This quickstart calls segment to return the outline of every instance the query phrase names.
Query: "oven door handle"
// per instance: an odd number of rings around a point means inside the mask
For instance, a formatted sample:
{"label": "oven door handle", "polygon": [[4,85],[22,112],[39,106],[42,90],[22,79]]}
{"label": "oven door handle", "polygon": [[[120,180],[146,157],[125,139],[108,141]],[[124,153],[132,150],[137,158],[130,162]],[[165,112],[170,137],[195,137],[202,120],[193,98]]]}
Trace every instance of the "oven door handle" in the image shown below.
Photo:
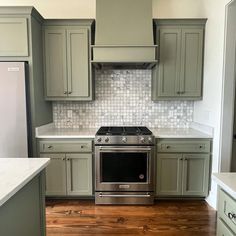
{"label": "oven door handle", "polygon": [[149,194],[123,194],[125,195],[119,194],[105,194],[101,193],[100,192],[99,197],[118,197],[116,198],[120,197],[118,198],[122,197],[120,198],[126,197],[124,198],[131,197],[138,197],[136,198],[140,197],[141,198],[146,197],[148,198],[152,196]]}
{"label": "oven door handle", "polygon": [[149,147],[99,147],[99,150],[104,151],[110,151],[108,152],[115,151],[150,151],[153,149]]}

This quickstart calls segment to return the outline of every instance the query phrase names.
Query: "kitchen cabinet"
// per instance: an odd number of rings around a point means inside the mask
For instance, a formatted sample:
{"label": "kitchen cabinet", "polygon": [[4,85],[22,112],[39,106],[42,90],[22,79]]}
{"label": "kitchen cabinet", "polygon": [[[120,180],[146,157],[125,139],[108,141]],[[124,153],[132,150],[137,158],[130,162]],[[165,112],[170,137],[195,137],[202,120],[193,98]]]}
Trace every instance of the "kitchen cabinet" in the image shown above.
{"label": "kitchen cabinet", "polygon": [[236,234],[236,199],[235,199],[222,189],[220,187],[218,190],[218,212],[217,217],[218,215],[217,226],[217,236],[235,236]]}
{"label": "kitchen cabinet", "polygon": [[12,17],[0,17],[0,36],[1,34],[0,41],[0,56],[28,56],[28,31],[27,18],[25,17],[14,18]]}
{"label": "kitchen cabinet", "polygon": [[39,142],[40,152],[40,157],[44,157],[51,158],[51,161],[49,165],[46,169],[46,196],[92,196],[92,156],[93,158],[92,149],[92,140],[87,140],[67,141],[51,141],[45,140]]}
{"label": "kitchen cabinet", "polygon": [[210,162],[210,140],[200,140],[196,139],[194,140],[190,139],[186,140],[164,139],[158,139],[157,144],[157,187],[156,185],[157,196],[175,196],[204,197],[208,195],[209,188]]}
{"label": "kitchen cabinet", "polygon": [[206,19],[186,20],[178,19],[166,20],[155,20],[156,28],[156,39],[159,46],[159,64],[153,69],[152,84],[152,100],[198,100],[202,99],[203,68],[204,35]]}
{"label": "kitchen cabinet", "polygon": [[92,100],[94,95],[93,88],[93,79],[92,81],[93,69],[91,66],[91,56],[90,49],[92,33],[91,33],[93,22],[92,20],[83,21],[78,20],[66,22],[66,21],[47,20],[44,26],[44,37],[45,79],[45,95],[47,100],[68,100],[87,101]]}

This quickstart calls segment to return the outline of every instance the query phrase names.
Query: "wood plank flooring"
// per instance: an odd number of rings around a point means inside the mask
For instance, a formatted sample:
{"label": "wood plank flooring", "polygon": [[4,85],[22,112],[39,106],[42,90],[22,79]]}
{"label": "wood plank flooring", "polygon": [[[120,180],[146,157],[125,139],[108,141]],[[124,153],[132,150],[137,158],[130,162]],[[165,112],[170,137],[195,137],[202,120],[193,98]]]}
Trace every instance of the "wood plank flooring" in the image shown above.
{"label": "wood plank flooring", "polygon": [[46,214],[47,228],[47,236],[95,236],[111,236],[115,235],[118,236],[122,235],[135,236],[141,235],[150,236],[154,235],[163,236],[216,236],[216,213],[205,201],[156,201],[154,206],[96,206],[92,200],[47,200]]}

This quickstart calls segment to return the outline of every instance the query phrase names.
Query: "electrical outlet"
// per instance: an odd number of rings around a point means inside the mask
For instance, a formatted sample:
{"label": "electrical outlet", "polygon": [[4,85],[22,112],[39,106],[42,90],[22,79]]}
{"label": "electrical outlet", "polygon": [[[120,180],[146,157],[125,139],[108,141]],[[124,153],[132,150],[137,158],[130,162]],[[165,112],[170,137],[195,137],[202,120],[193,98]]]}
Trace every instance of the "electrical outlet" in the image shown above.
{"label": "electrical outlet", "polygon": [[67,116],[68,118],[72,118],[72,110],[67,110]]}

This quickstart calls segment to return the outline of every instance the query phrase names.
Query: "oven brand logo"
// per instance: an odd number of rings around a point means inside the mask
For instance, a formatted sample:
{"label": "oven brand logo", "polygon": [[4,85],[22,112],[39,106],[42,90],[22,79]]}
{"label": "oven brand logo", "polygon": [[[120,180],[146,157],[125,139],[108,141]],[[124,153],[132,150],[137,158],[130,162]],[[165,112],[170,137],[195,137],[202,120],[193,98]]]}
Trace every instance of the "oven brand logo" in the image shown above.
{"label": "oven brand logo", "polygon": [[119,188],[123,189],[127,189],[130,188],[130,185],[119,185]]}

